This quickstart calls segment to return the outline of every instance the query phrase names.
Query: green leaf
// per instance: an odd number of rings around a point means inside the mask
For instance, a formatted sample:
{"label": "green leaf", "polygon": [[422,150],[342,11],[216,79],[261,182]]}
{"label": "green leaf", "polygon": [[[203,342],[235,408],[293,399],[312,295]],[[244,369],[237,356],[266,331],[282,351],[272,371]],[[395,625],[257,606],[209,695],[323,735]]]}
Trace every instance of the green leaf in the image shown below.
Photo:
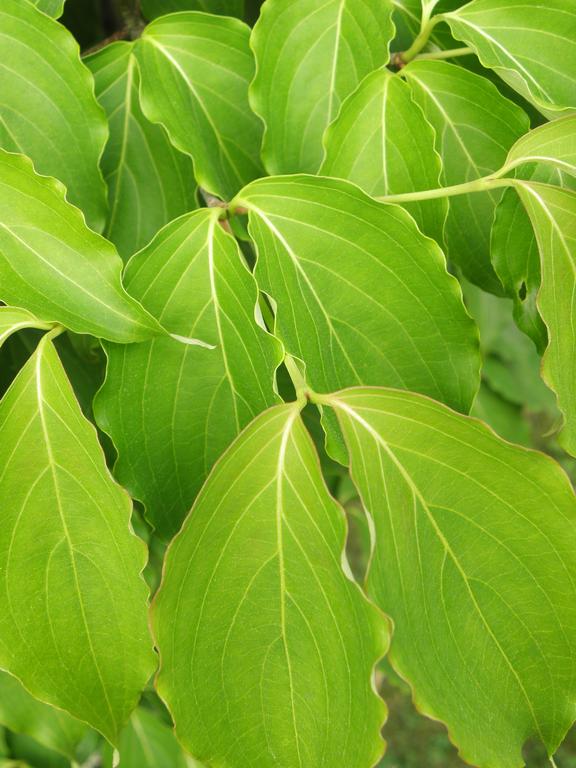
{"label": "green leaf", "polygon": [[[386,69],[380,69],[367,76],[356,90],[344,103],[337,118],[328,129],[325,138],[326,157],[321,168],[321,174],[347,179],[359,185],[370,195],[378,196],[438,188],[442,163],[434,148],[435,132],[411,97],[410,89],[406,83]],[[441,243],[448,206],[446,198],[423,202],[408,203],[404,206],[413,216],[423,232]]]}
{"label": "green leaf", "polygon": [[46,14],[54,18],[58,18],[63,14],[65,0],[31,0],[32,4],[36,6],[40,10]]}
{"label": "green leaf", "polygon": [[38,172],[58,178],[66,186],[68,200],[83,210],[90,226],[97,230],[103,229],[106,212],[106,195],[104,182],[98,165],[107,137],[105,115],[95,100],[91,75],[80,61],[77,43],[64,27],[40,12],[29,3],[21,0],[2,0],[0,15],[0,36],[2,40],[2,64],[0,68],[0,91],[2,98],[0,109],[0,147],[13,152],[21,152],[32,159]]}
{"label": "green leaf", "polygon": [[[436,131],[437,149],[443,160],[443,183],[448,186],[468,182],[499,170],[504,163],[509,149],[529,127],[528,118],[522,110],[499,93],[495,86],[484,78],[453,64],[441,61],[415,61],[403,69],[417,102]],[[463,195],[451,198],[445,232],[449,259],[460,269],[465,277],[486,290],[499,293],[502,289],[490,261],[490,236],[495,207],[502,194],[501,189],[478,195]]]}
{"label": "green leaf", "polygon": [[127,289],[173,333],[182,336],[200,336],[216,349],[185,345],[167,337],[136,345],[107,345],[108,377],[97,401],[96,409],[99,426],[111,435],[119,454],[115,472],[120,482],[146,506],[147,517],[163,538],[170,539],[180,526],[213,463],[244,426],[263,410],[278,401],[273,389],[274,372],[281,359],[277,342],[256,324],[253,313],[258,298],[254,280],[243,263],[238,247],[218,223],[219,209],[203,209],[183,217],[165,227],[149,245],[129,262],[125,277]]}
{"label": "green leaf", "polygon": [[81,213],[66,201],[64,188],[57,180],[36,175],[29,159],[0,150],[0,300],[25,308],[44,320],[56,321],[79,333],[87,333],[120,342],[136,341],[163,333],[160,325],[133,299],[124,291],[120,279],[122,263],[112,244],[88,229]]}
{"label": "green leaf", "polygon": [[77,748],[87,732],[87,727],[67,713],[40,702],[28,693],[18,680],[5,672],[0,672],[0,722],[14,732],[26,734],[45,746],[68,757],[72,761],[76,759]]}
{"label": "green leaf", "polygon": [[454,36],[474,49],[483,65],[496,71],[500,77],[524,97],[541,109],[556,112],[568,107],[576,107],[576,7],[572,0],[549,0],[544,6],[540,0],[520,0],[516,2],[503,3],[499,0],[474,0],[454,12],[443,17],[448,23]]}
{"label": "green leaf", "polygon": [[564,416],[564,426],[560,442],[567,451],[576,456],[576,368],[574,320],[576,313],[576,271],[574,261],[576,250],[576,192],[539,183],[518,181],[516,188],[532,222],[540,253],[541,263],[541,285],[537,301],[540,314],[548,329],[549,345],[544,355],[542,374],[545,381],[557,396],[558,405]]}
{"label": "green leaf", "polygon": [[483,420],[488,425],[500,436],[506,440],[521,445],[530,446],[532,438],[529,422],[523,418],[522,407],[509,401],[493,390],[488,383],[483,382],[471,410],[471,415]]}
{"label": "green leaf", "polygon": [[53,327],[53,323],[47,323],[40,320],[26,310],[16,307],[0,306],[0,348],[10,335],[24,328],[34,328],[47,330]]}
{"label": "green leaf", "polygon": [[119,746],[120,762],[118,768],[189,768],[196,764],[189,761],[183,752],[175,737],[172,729],[163,723],[149,711],[140,707],[134,711],[127,727],[121,733]]}
{"label": "green leaf", "polygon": [[225,200],[229,200],[247,182],[263,174],[258,157],[262,131],[261,123],[251,111],[248,102],[248,85],[254,74],[254,59],[249,47],[249,28],[239,20],[193,12],[189,12],[160,18],[146,27],[134,50],[141,70],[141,103],[144,114],[153,122],[163,124],[175,146],[193,157],[196,179],[201,187]]}
{"label": "green leaf", "polygon": [[[494,267],[507,295],[514,300],[514,316],[519,328],[533,340],[540,352],[544,351],[548,341],[546,328],[538,312],[536,301],[541,279],[539,250],[535,234],[529,217],[515,189],[507,189],[496,208],[491,237],[491,256]],[[517,169],[516,174],[520,178],[559,186],[576,187],[576,183],[554,166],[541,163]]]}
{"label": "green leaf", "polygon": [[147,19],[152,20],[159,16],[174,12],[194,10],[209,13],[242,18],[244,14],[244,0],[142,0],[141,5],[142,13]]}
{"label": "green leaf", "polygon": [[105,231],[106,237],[114,242],[125,260],[147,243],[161,227],[178,216],[197,207],[193,182],[193,166],[189,157],[180,153],[172,146],[164,129],[149,122],[141,112],[138,95],[139,77],[132,51],[133,43],[117,42],[86,58],[85,63],[92,71],[95,79],[96,95],[109,117],[110,137],[102,161],[102,169],[109,188],[110,209]]}
{"label": "green leaf", "polygon": [[532,163],[542,163],[550,165],[565,173],[576,176],[576,116],[568,116],[543,125],[527,133],[518,140],[511,149],[508,155],[505,167],[508,170]]}
{"label": "green leaf", "polygon": [[464,284],[463,288],[467,309],[479,327],[481,348],[483,356],[483,378],[487,380],[492,390],[510,402],[534,412],[555,411],[555,398],[540,377],[541,360],[532,341],[521,332],[514,322],[510,300],[494,296],[484,292],[470,284]]}
{"label": "green leaf", "polygon": [[153,624],[161,659],[157,690],[170,707],[179,741],[199,760],[232,768],[330,768],[339,764],[351,768],[366,768],[376,763],[384,745],[379,732],[386,708],[371,686],[372,668],[385,649],[388,636],[386,623],[341,569],[346,530],[343,512],[326,491],[313,445],[299,417],[299,406],[293,403],[268,410],[251,423],[216,466],[181,531],[168,550],[163,581],[154,607]]}
{"label": "green leaf", "polygon": [[350,452],[353,477],[375,527],[375,547],[367,580],[368,592],[393,620],[394,632],[390,658],[397,671],[411,684],[418,707],[427,714],[445,722],[466,763],[494,768],[518,768],[523,765],[522,746],[531,736],[542,741],[551,755],[573,722],[576,691],[576,562],[576,502],[569,481],[558,465],[545,456],[505,443],[485,426],[418,395],[391,390],[358,388],[322,399],[336,409]]}
{"label": "green leaf", "polygon": [[464,309],[457,281],[447,273],[444,258],[438,246],[419,232],[412,218],[399,207],[379,203],[348,182],[309,176],[268,178],[253,183],[240,193],[236,203],[250,211],[250,230],[258,250],[257,282],[277,303],[276,331],[289,353],[305,362],[307,383],[316,391],[329,392],[347,385],[381,383],[424,392],[465,411],[469,409],[478,386],[479,362],[476,329]]}
{"label": "green leaf", "polygon": [[266,124],[262,155],[266,169],[272,174],[302,172],[317,173],[323,158],[322,138],[325,129],[336,117],[342,102],[368,73],[389,62],[388,45],[394,34],[391,0],[266,0],[252,35],[252,43],[258,67],[250,93],[252,106]]}
{"label": "green leaf", "polygon": [[145,549],[129,528],[131,505],[128,495],[110,478],[93,426],[84,419],[51,341],[45,336],[0,403],[0,467],[0,504],[3,516],[0,538],[0,666],[18,678],[34,696],[56,706],[85,721],[115,742],[154,666],[147,626],[147,589],[140,574],[145,562]]}

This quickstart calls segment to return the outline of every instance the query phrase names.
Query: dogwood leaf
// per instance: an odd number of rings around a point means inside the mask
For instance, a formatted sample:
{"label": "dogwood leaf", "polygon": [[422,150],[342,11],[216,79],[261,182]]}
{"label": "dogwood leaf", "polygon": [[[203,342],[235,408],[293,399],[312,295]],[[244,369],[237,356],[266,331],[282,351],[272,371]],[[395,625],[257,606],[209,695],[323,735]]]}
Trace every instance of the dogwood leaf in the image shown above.
{"label": "dogwood leaf", "polygon": [[106,111],[109,120],[110,136],[102,161],[102,168],[108,185],[110,208],[105,230],[106,237],[114,242],[123,258],[128,258],[147,243],[160,228],[178,216],[196,207],[192,161],[173,147],[164,129],[149,122],[141,112],[138,95],[139,79],[136,62],[132,54],[133,43],[117,42],[84,59],[94,76],[97,98]]}
{"label": "dogwood leaf", "polygon": [[251,423],[217,464],[180,533],[168,549],[163,580],[155,605],[153,625],[161,660],[157,689],[170,708],[179,740],[191,754],[209,765],[224,764],[232,768],[257,765],[261,768],[328,768],[338,764],[353,768],[364,768],[377,762],[383,748],[380,731],[385,709],[371,686],[373,666],[384,651],[388,636],[386,623],[342,570],[342,554],[346,535],[344,514],[327,492],[311,440],[299,417],[299,406],[294,403],[271,408]]}
{"label": "dogwood leaf", "polygon": [[241,192],[235,203],[250,210],[250,230],[258,250],[256,278],[261,288],[273,298],[277,308],[276,331],[290,353],[305,362],[307,383],[316,391],[329,392],[342,386],[379,382],[429,393],[461,410],[469,409],[477,388],[479,363],[476,331],[464,309],[458,284],[447,272],[443,254],[435,244],[420,233],[411,217],[402,208],[378,203],[348,182],[309,176],[267,178],[253,183]]}
{"label": "dogwood leaf", "polygon": [[110,434],[119,452],[115,472],[121,483],[146,506],[147,517],[166,540],[176,533],[214,461],[254,416],[278,400],[273,390],[274,372],[281,359],[277,342],[256,324],[254,312],[257,297],[255,281],[243,263],[237,245],[218,223],[219,209],[203,209],[180,218],[162,229],[154,240],[128,263],[125,277],[127,289],[174,334],[203,338],[209,347],[183,345],[169,336],[134,345],[106,345],[108,360],[107,378],[97,400],[96,413],[100,427]]}
{"label": "dogwood leaf", "polygon": [[0,467],[0,501],[3,517],[0,538],[0,666],[17,677],[35,697],[63,709],[101,731],[110,741],[115,742],[153,668],[153,656],[147,630],[146,586],[140,575],[145,562],[144,548],[129,529],[131,505],[128,495],[110,478],[93,426],[85,420],[50,339],[45,336],[0,403]]}
{"label": "dogwood leaf", "polygon": [[568,107],[576,108],[576,82],[574,75],[576,68],[576,8],[571,0],[550,0],[544,7],[540,0],[524,0],[504,4],[498,0],[474,0],[455,11],[444,15],[454,36],[474,49],[485,67],[492,68],[514,89],[541,109],[556,112]]}
{"label": "dogwood leaf", "polygon": [[248,102],[248,85],[254,74],[254,59],[249,47],[249,28],[239,20],[194,12],[185,12],[161,17],[146,27],[134,50],[142,72],[141,101],[143,112],[151,122],[163,123],[175,147],[193,157],[196,178],[201,187],[227,201],[246,183],[263,174],[258,157],[262,131],[260,120],[251,112]]}
{"label": "dogwood leaf", "polygon": [[78,746],[87,733],[87,726],[63,711],[35,699],[21,684],[18,680],[5,672],[0,672],[0,723],[14,732],[26,734],[38,742],[74,761]]}
{"label": "dogwood leaf", "polygon": [[55,18],[57,18],[61,16],[63,12],[65,0],[31,0],[32,4],[36,6],[40,10],[46,14]]}
{"label": "dogwood leaf", "polygon": [[548,329],[549,343],[543,359],[543,378],[557,395],[558,405],[564,416],[565,423],[561,438],[563,446],[572,454],[576,455],[576,358],[574,351],[576,340],[573,328],[573,318],[576,312],[576,273],[574,261],[576,250],[576,191],[534,182],[518,182],[516,188],[532,222],[540,253],[541,285],[537,301],[538,309]]}
{"label": "dogwood leaf", "polygon": [[203,11],[207,13],[238,17],[242,18],[244,11],[244,0],[142,0],[142,13],[147,19],[152,20],[159,16],[180,11]]}
{"label": "dogwood leaf", "polygon": [[375,526],[375,546],[367,581],[368,592],[393,620],[394,630],[390,659],[401,675],[411,683],[419,709],[445,722],[464,759],[473,765],[513,768],[523,765],[522,747],[530,736],[542,741],[552,755],[572,723],[576,690],[576,568],[573,554],[576,543],[576,501],[567,477],[551,459],[504,442],[479,422],[460,415],[435,402],[412,393],[359,387],[322,399],[335,407],[350,451],[352,475]]}
{"label": "dogwood leaf", "polygon": [[106,212],[105,185],[98,165],[107,137],[106,119],[94,96],[92,79],[88,70],[80,61],[78,47],[72,35],[61,25],[41,12],[30,3],[19,0],[2,0],[0,12],[0,38],[2,42],[2,59],[0,63],[0,92],[2,96],[0,107],[0,147],[13,152],[20,152],[32,158],[37,172],[58,178],[66,187],[68,200],[82,209],[90,226],[97,230],[103,229]]}
{"label": "dogwood leaf", "polygon": [[269,173],[317,172],[323,159],[322,137],[325,129],[336,117],[341,103],[356,87],[365,75],[389,61],[388,45],[394,34],[391,18],[392,4],[389,0],[266,0],[252,34],[251,44],[254,50],[258,67],[250,92],[251,104],[266,124],[262,154],[265,166]]}
{"label": "dogwood leaf", "polygon": [[47,330],[53,327],[53,323],[47,323],[40,320],[26,310],[16,307],[0,306],[0,348],[10,335],[24,328],[34,328]]}
{"label": "dogwood leaf", "polygon": [[124,291],[120,279],[122,263],[111,243],[88,229],[80,212],[66,201],[64,188],[58,181],[36,174],[29,159],[0,150],[0,300],[25,308],[43,320],[56,321],[79,333],[87,333],[120,342],[135,341],[163,333],[162,328],[141,306]]}
{"label": "dogwood leaf", "polygon": [[[536,302],[541,280],[540,259],[538,244],[531,221],[522,202],[514,189],[507,189],[496,208],[491,237],[491,256],[494,267],[507,295],[514,300],[514,317],[521,330],[532,338],[539,351],[543,352],[547,345],[547,333],[546,328],[539,314]],[[559,186],[576,187],[576,182],[556,167],[542,163],[518,168],[515,174],[520,178]]]}
{"label": "dogwood leaf", "polygon": [[[453,64],[441,61],[414,61],[402,70],[412,88],[415,99],[436,131],[437,142],[436,147],[443,161],[443,183],[448,186],[467,182],[499,170],[505,161],[509,150],[517,139],[528,130],[529,122],[522,110],[499,93],[495,86],[486,79]],[[501,293],[501,287],[490,263],[490,236],[495,207],[502,194],[501,189],[478,195],[463,195],[451,198],[445,232],[448,256],[470,281],[489,291]]]}
{"label": "dogwood leaf", "polygon": [[505,166],[509,170],[528,164],[539,163],[553,166],[565,173],[576,176],[576,116],[568,116],[542,125],[521,137],[510,150]]}
{"label": "dogwood leaf", "polygon": [[[356,183],[372,196],[379,196],[430,189],[438,186],[441,170],[440,159],[434,148],[435,138],[434,130],[411,97],[409,86],[387,69],[379,69],[366,77],[352,95],[345,101],[337,118],[328,129],[325,138],[326,155],[320,173],[350,180]],[[443,243],[443,232],[448,206],[446,198],[428,201],[409,203],[405,205],[424,233]]]}

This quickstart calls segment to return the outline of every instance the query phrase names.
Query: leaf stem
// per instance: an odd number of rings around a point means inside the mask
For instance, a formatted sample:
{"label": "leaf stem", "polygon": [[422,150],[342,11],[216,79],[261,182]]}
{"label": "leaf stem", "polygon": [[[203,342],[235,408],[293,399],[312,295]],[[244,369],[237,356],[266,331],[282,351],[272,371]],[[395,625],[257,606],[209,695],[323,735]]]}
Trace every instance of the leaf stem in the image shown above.
{"label": "leaf stem", "polygon": [[417,56],[427,44],[434,28],[439,22],[443,21],[443,15],[441,14],[430,18],[423,17],[420,31],[410,47],[405,51],[397,55],[397,60],[405,64],[409,62]]}
{"label": "leaf stem", "polygon": [[380,196],[374,198],[382,202],[393,203],[399,203],[414,202],[480,192],[487,192],[497,188],[515,185],[517,180],[509,178],[501,178],[500,174],[504,171],[500,170],[497,175],[492,175],[461,184],[414,192]]}
{"label": "leaf stem", "polygon": [[415,58],[418,60],[440,60],[470,55],[474,54],[473,48],[465,47],[450,49],[418,54]]}
{"label": "leaf stem", "polygon": [[311,398],[314,393],[309,388],[305,379],[302,374],[294,357],[288,354],[284,357],[284,363],[289,374],[295,389],[298,402],[304,402]]}

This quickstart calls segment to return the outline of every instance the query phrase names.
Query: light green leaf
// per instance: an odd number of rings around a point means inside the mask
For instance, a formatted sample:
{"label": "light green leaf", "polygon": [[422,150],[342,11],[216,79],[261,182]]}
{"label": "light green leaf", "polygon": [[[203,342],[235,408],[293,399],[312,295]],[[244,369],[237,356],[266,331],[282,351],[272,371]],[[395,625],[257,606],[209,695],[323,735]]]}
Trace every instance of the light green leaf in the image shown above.
{"label": "light green leaf", "polygon": [[110,210],[105,230],[106,237],[115,243],[122,257],[126,259],[146,244],[162,226],[180,215],[197,207],[193,179],[193,166],[189,157],[180,153],[172,146],[164,129],[149,122],[141,112],[138,95],[139,77],[132,51],[133,43],[117,42],[86,58],[85,62],[94,74],[97,97],[109,117],[110,137],[102,161],[102,167],[109,191]]}
{"label": "light green leaf", "polygon": [[533,163],[541,163],[553,166],[566,173],[576,177],[576,116],[568,116],[552,122],[544,124],[526,134],[518,140],[510,150],[505,166],[507,170]]}
{"label": "light green leaf", "polygon": [[147,517],[163,538],[170,539],[180,526],[213,463],[244,426],[263,410],[278,401],[273,389],[274,372],[282,357],[276,341],[256,324],[253,313],[258,298],[254,280],[243,263],[238,247],[218,222],[219,209],[202,209],[179,219],[165,227],[149,245],[129,262],[125,277],[127,289],[174,334],[204,338],[214,349],[184,345],[167,337],[136,345],[106,345],[108,360],[107,379],[97,401],[96,412],[100,427],[110,434],[120,455],[114,471],[122,484],[146,506]]}
{"label": "light green leaf", "polygon": [[[470,181],[499,170],[504,163],[509,149],[529,127],[528,118],[521,109],[501,95],[493,84],[486,79],[453,64],[441,61],[415,61],[402,70],[412,88],[414,97],[435,129],[437,138],[437,149],[443,160],[443,183],[448,186]],[[480,195],[463,195],[451,198],[445,232],[449,259],[459,268],[467,279],[485,289],[496,293],[501,292],[501,287],[490,261],[490,236],[495,207],[502,194],[501,189]]]}
{"label": "light green leaf", "polygon": [[16,307],[0,306],[0,347],[4,343],[9,336],[18,331],[25,328],[34,328],[47,330],[53,327],[53,323],[47,323],[40,320],[26,310]]}
{"label": "light green leaf", "polygon": [[29,159],[0,150],[0,300],[25,308],[44,320],[56,321],[79,333],[87,333],[120,342],[136,341],[163,333],[160,324],[123,290],[120,279],[122,263],[111,243],[88,229],[80,212],[66,201],[64,188],[57,180],[37,175]]}
{"label": "light green leaf", "polygon": [[[515,189],[507,189],[496,208],[491,237],[491,254],[492,262],[507,295],[514,300],[514,316],[519,328],[533,340],[539,351],[543,352],[547,345],[547,332],[536,305],[536,300],[541,281],[540,258],[537,242],[530,219]],[[570,178],[556,167],[542,163],[535,166],[531,165],[516,170],[516,175],[524,179],[552,184],[557,186],[576,187],[576,180]]]}
{"label": "light green leaf", "polygon": [[481,348],[483,357],[483,377],[489,384],[492,390],[510,402],[534,412],[549,411],[555,412],[555,398],[540,377],[541,360],[532,341],[520,331],[513,320],[512,303],[509,299],[494,296],[484,292],[470,284],[463,284],[463,290],[467,308],[479,327]]}
{"label": "light green leaf", "polygon": [[532,438],[529,421],[524,418],[521,406],[509,401],[493,390],[488,383],[483,381],[470,413],[474,416],[484,421],[500,436],[506,440],[520,445],[531,446]]}
{"label": "light green leaf", "polygon": [[534,182],[517,182],[516,188],[532,222],[540,253],[541,265],[541,285],[537,301],[540,314],[548,329],[549,345],[544,355],[542,374],[544,379],[557,396],[558,405],[564,416],[564,427],[560,441],[565,449],[576,456],[576,366],[574,320],[576,313],[576,269],[574,258],[576,251],[576,192]]}
{"label": "light green leaf", "polygon": [[106,212],[106,196],[105,185],[98,165],[107,137],[106,118],[94,97],[92,77],[80,60],[78,46],[71,34],[62,26],[23,0],[2,0],[0,12],[0,37],[2,49],[2,60],[0,64],[0,92],[2,96],[0,107],[0,147],[13,152],[20,152],[32,158],[37,172],[58,178],[66,186],[68,200],[83,210],[90,226],[97,230],[103,229]]}
{"label": "light green leaf", "polygon": [[183,752],[175,737],[172,729],[163,723],[149,711],[140,707],[134,711],[127,727],[122,732],[119,745],[120,761],[118,768],[189,768],[196,764],[190,762]]}
{"label": "light green leaf", "polygon": [[159,18],[147,27],[134,48],[141,71],[141,104],[145,115],[153,122],[163,124],[175,146],[193,157],[196,178],[201,187],[225,200],[229,200],[247,182],[263,174],[258,157],[262,131],[260,120],[251,112],[248,102],[248,85],[254,74],[254,59],[249,47],[249,28],[239,20],[193,12],[189,12]]}
{"label": "light green leaf", "polygon": [[0,403],[0,505],[3,517],[0,538],[0,666],[18,678],[35,697],[63,709],[94,727],[114,743],[137,702],[140,692],[155,667],[147,627],[147,589],[140,574],[145,562],[145,548],[129,528],[131,505],[129,497],[110,477],[94,428],[83,416],[49,336],[45,336]]}
{"label": "light green leaf", "polygon": [[[326,157],[321,169],[321,174],[347,179],[359,185],[372,196],[410,192],[438,187],[441,170],[441,161],[434,148],[435,132],[411,97],[410,89],[406,83],[386,69],[380,69],[367,76],[356,90],[344,103],[337,118],[328,129],[325,138]],[[424,233],[442,243],[444,226],[448,205],[446,198],[423,202],[408,203],[404,206],[413,216]]]}
{"label": "light green leaf", "polygon": [[66,712],[47,705],[31,696],[18,680],[5,672],[0,672],[0,722],[14,732],[26,734],[45,746],[66,756],[71,760],[75,760],[77,748],[87,732],[87,727]]}
{"label": "light green leaf", "polygon": [[266,124],[262,155],[266,169],[272,174],[302,172],[317,173],[323,158],[322,138],[325,129],[336,117],[342,102],[368,73],[389,62],[388,45],[394,34],[391,0],[266,0],[254,29],[251,41],[258,67],[250,92],[251,104]]}
{"label": "light green leaf", "polygon": [[141,5],[143,14],[147,19],[152,20],[159,16],[174,12],[194,10],[208,13],[217,14],[242,18],[244,13],[244,0],[142,0]]}
{"label": "light green leaf", "polygon": [[367,768],[377,762],[383,746],[379,731],[386,709],[372,688],[372,668],[385,649],[388,636],[386,623],[341,569],[346,530],[343,512],[329,495],[323,481],[314,447],[299,417],[299,406],[293,403],[268,410],[251,423],[216,466],[181,531],[168,550],[162,586],[155,603],[153,624],[161,659],[157,688],[170,708],[179,740],[199,761],[231,768],[332,768],[338,764],[350,768]]}
{"label": "light green leaf", "polygon": [[375,547],[367,581],[368,592],[394,621],[391,662],[412,687],[420,711],[445,722],[465,761],[483,768],[519,768],[524,765],[521,748],[530,737],[542,740],[551,755],[573,722],[576,691],[576,502],[568,478],[550,458],[505,443],[483,425],[419,395],[391,390],[358,388],[322,399],[335,407],[350,450],[352,474],[375,528]]}
{"label": "light green leaf", "polygon": [[539,108],[556,113],[566,107],[576,107],[576,8],[573,0],[550,0],[543,5],[541,0],[522,0],[504,3],[499,0],[474,0],[454,12],[444,15],[454,36],[474,49],[484,66],[495,70],[509,85]]}
{"label": "light green leaf", "polygon": [[409,215],[399,207],[379,203],[348,182],[309,176],[271,178],[255,182],[242,191],[236,202],[250,211],[250,230],[258,249],[257,282],[277,303],[277,333],[289,352],[305,363],[307,383],[316,391],[329,392],[343,386],[382,383],[428,393],[464,411],[469,410],[478,386],[479,362],[476,329],[464,309],[457,281],[447,273],[443,254],[436,244],[422,235]]}
{"label": "light green leaf", "polygon": [[32,4],[36,6],[40,10],[46,14],[55,18],[59,18],[63,12],[65,0],[31,0]]}

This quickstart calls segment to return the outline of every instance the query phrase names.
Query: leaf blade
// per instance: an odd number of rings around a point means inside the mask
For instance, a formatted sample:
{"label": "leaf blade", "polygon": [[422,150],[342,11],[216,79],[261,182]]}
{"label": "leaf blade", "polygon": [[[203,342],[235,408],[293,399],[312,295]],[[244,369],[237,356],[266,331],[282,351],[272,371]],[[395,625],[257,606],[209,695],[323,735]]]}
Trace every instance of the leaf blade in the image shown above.
{"label": "leaf blade", "polygon": [[[237,19],[215,16],[191,11],[159,18],[147,26],[134,51],[141,71],[141,106],[146,117],[152,122],[164,124],[174,146],[193,157],[196,177],[200,186],[227,201],[245,184],[263,173],[258,158],[261,135],[260,121],[251,113],[248,102],[248,84],[254,73],[254,62],[249,46],[249,28]],[[196,131],[189,130],[188,125],[195,125]],[[197,60],[204,62],[199,70]]]}
{"label": "leaf blade", "polygon": [[[45,336],[0,403],[2,470],[0,493],[5,520],[0,547],[3,577],[0,583],[1,623],[0,664],[24,683],[33,695],[62,709],[97,728],[114,744],[154,666],[146,618],[147,589],[140,574],[144,564],[144,548],[129,528],[131,506],[128,496],[110,478],[93,426],[84,419],[51,341]],[[28,568],[32,551],[35,558],[35,569]]]}
{"label": "leaf blade", "polygon": [[325,129],[336,116],[340,104],[355,88],[365,75],[389,61],[388,44],[393,36],[392,3],[384,0],[266,0],[252,34],[251,42],[257,61],[256,75],[250,89],[250,101],[255,112],[260,115],[266,125],[262,150],[264,165],[270,174],[307,172],[316,173],[322,161],[322,137]]}
{"label": "leaf blade", "polygon": [[155,239],[129,262],[125,276],[127,289],[164,323],[173,334],[204,338],[214,349],[183,345],[168,337],[130,346],[106,345],[108,360],[107,378],[95,403],[98,423],[112,438],[119,452],[115,475],[147,508],[147,517],[163,538],[169,539],[178,529],[212,465],[237,434],[258,413],[278,401],[273,388],[274,372],[282,359],[278,343],[255,323],[254,310],[257,300],[256,286],[233,239],[220,228],[217,209],[201,209],[166,226]]}
{"label": "leaf blade", "polygon": [[173,147],[161,126],[151,124],[143,115],[139,103],[139,79],[136,63],[132,53],[133,43],[116,42],[85,58],[85,63],[93,73],[97,97],[109,118],[110,136],[101,163],[104,176],[108,186],[110,208],[104,233],[115,244],[124,260],[143,247],[168,222],[197,207],[194,188],[190,181],[193,176],[192,161]]}
{"label": "leaf blade", "polygon": [[[340,568],[345,529],[343,516],[325,489],[312,444],[298,416],[299,406],[291,403],[268,410],[249,426],[217,465],[179,536],[170,547],[164,581],[155,604],[153,623],[162,658],[158,687],[173,713],[179,738],[201,761],[226,761],[233,768],[256,763],[264,768],[296,765],[325,768],[341,759],[353,768],[372,764],[383,748],[378,731],[384,711],[369,682],[371,670],[386,641],[386,625]],[[225,617],[217,610],[218,590],[227,584],[230,611]],[[196,557],[197,541],[212,540],[211,551]],[[247,706],[259,688],[262,708]],[[199,582],[207,584],[203,600],[197,587]],[[306,704],[304,690],[318,693]],[[252,555],[245,541],[259,542]],[[178,590],[187,597],[177,606]],[[348,663],[356,670],[343,674]],[[253,654],[246,660],[246,647]]]}
{"label": "leaf blade", "polygon": [[[529,735],[541,738],[552,755],[573,720],[576,650],[570,628],[575,622],[573,595],[576,577],[572,555],[576,501],[566,476],[548,457],[507,444],[478,421],[464,417],[420,395],[379,388],[355,388],[324,399],[336,409],[352,455],[352,474],[376,526],[376,546],[368,578],[368,590],[395,623],[391,655],[394,665],[411,684],[421,709],[446,723],[464,758],[475,765],[514,768],[523,764],[521,749]],[[491,740],[485,740],[486,717],[490,720]]]}
{"label": "leaf blade", "polygon": [[80,60],[78,46],[71,34],[60,24],[39,11],[30,3],[17,0],[4,0],[0,17],[0,32],[4,39],[4,65],[0,69],[0,90],[4,96],[0,115],[0,148],[30,156],[40,173],[58,178],[65,184],[69,200],[83,210],[91,227],[101,232],[106,214],[106,191],[99,164],[107,137],[106,117],[94,98],[92,77]]}
{"label": "leaf blade", "polygon": [[80,212],[66,201],[64,188],[57,180],[36,174],[29,159],[0,150],[0,167],[2,174],[0,185],[0,298],[7,303],[21,306],[45,320],[58,322],[79,333],[88,333],[121,342],[133,341],[164,333],[161,326],[133,299],[123,290],[120,278],[122,264],[112,244],[88,229]]}

